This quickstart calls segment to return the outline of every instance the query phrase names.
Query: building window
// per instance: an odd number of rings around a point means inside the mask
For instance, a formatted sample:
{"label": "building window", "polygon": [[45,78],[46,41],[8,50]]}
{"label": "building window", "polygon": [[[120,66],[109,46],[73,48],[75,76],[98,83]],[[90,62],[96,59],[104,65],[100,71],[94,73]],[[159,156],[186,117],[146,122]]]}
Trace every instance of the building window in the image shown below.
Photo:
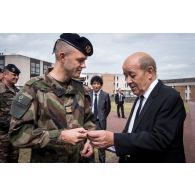
{"label": "building window", "polygon": [[4,56],[0,56],[0,68],[3,69],[4,69],[5,63],[5,57]]}
{"label": "building window", "polygon": [[44,73],[49,69],[47,68],[51,68],[52,67],[52,63],[47,62],[43,62],[43,73]]}
{"label": "building window", "polygon": [[40,76],[40,61],[35,59],[30,59],[30,69],[31,73],[30,71],[30,76],[33,77]]}

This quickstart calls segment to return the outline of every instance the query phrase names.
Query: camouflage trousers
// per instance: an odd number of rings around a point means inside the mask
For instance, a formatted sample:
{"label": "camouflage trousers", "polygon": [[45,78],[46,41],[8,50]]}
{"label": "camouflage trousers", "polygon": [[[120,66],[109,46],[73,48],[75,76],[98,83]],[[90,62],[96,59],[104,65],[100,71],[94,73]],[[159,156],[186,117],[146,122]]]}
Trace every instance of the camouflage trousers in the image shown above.
{"label": "camouflage trousers", "polygon": [[18,162],[19,154],[19,149],[12,146],[10,142],[9,143],[8,133],[3,131],[0,131],[0,163],[16,163]]}
{"label": "camouflage trousers", "polygon": [[66,144],[58,145],[52,144],[48,144],[46,147],[42,148],[33,148],[31,152],[31,158],[30,162],[33,163],[79,163],[81,159],[80,151],[81,151],[83,147],[83,143],[79,143],[75,145]]}

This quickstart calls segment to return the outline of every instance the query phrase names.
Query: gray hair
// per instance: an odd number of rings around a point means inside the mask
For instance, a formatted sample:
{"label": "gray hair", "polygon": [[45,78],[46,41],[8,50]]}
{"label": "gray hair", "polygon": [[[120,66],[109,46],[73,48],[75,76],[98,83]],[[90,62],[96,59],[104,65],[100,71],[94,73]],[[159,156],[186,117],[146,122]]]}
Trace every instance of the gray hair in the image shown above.
{"label": "gray hair", "polygon": [[140,61],[138,61],[142,70],[148,70],[148,67],[151,66],[153,67],[155,74],[157,71],[156,62],[155,61],[151,56],[147,55],[146,56],[142,56],[139,60]]}

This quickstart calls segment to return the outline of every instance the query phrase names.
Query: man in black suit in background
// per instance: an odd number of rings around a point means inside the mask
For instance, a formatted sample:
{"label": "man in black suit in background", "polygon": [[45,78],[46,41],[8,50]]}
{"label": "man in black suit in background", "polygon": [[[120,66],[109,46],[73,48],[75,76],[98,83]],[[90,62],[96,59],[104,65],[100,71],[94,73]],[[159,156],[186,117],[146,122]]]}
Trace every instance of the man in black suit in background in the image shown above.
{"label": "man in black suit in background", "polygon": [[[91,82],[90,81],[93,90],[91,90],[90,94],[92,105],[92,111],[94,114],[94,121],[96,125],[96,129],[99,130],[106,129],[107,127],[107,118],[110,112],[111,108],[111,103],[110,99],[109,94],[105,92],[102,90],[103,82],[102,78],[100,76],[96,75],[97,76],[92,77]],[[104,163],[105,163],[106,158],[105,149],[101,148],[98,150],[99,162]],[[90,162],[95,162],[94,155],[92,155]]]}
{"label": "man in black suit in background", "polygon": [[153,58],[147,54],[142,52],[137,52],[126,59],[123,65],[123,70],[126,81],[134,94],[138,96],[132,108],[130,115],[123,133],[114,133],[110,131],[102,131],[100,132],[90,131],[87,136],[90,138],[92,145],[98,148],[106,148],[110,146],[114,146],[117,154],[120,158],[119,162],[168,162],[166,163],[175,162],[185,162],[185,159],[183,143],[183,127],[186,114],[183,102],[178,92],[174,89],[164,85],[159,79],[157,81],[156,64]]}
{"label": "man in black suit in background", "polygon": [[[125,97],[120,88],[119,88],[115,96],[115,102],[117,106],[117,114],[119,119],[120,117],[121,115],[123,119],[124,117],[125,119],[124,110],[124,101]],[[120,115],[120,111],[121,109],[121,113]]]}

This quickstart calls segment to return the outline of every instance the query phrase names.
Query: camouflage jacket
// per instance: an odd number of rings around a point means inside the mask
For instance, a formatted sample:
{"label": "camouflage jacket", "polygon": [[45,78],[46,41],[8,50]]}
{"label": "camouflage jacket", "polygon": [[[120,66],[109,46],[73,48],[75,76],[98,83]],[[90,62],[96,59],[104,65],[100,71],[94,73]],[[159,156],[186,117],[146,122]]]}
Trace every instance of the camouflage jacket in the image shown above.
{"label": "camouflage jacket", "polygon": [[16,95],[16,93],[20,90],[14,86],[12,88],[4,84],[4,82],[0,82],[0,131],[4,131],[8,132],[9,130],[10,121],[11,117],[10,112],[11,104],[13,100]]}
{"label": "camouflage jacket", "polygon": [[95,126],[93,122],[93,113],[92,115],[88,94],[83,87],[83,85],[77,81],[72,80],[65,86],[63,86],[47,74],[42,77],[36,77],[27,82],[16,98],[13,102],[11,110],[12,118],[10,126],[10,139],[13,145],[20,147],[32,147],[32,153],[31,162],[69,162],[69,157],[76,155],[74,162],[78,162],[78,157],[83,146],[83,143],[76,144],[75,146],[64,143],[59,143],[58,138],[61,130],[83,127],[89,130],[95,129]]}

